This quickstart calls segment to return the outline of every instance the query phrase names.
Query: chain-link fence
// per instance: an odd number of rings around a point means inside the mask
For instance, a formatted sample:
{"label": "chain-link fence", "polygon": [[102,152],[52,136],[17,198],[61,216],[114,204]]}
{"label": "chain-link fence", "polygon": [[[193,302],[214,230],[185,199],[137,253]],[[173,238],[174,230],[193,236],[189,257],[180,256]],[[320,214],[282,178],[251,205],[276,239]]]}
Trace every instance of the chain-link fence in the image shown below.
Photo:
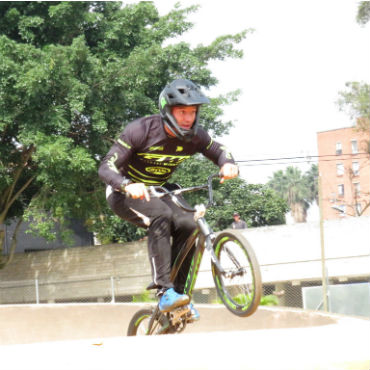
{"label": "chain-link fence", "polygon": [[[103,303],[156,301],[155,291],[148,291],[144,288],[151,280],[151,275],[141,274],[130,275],[111,276],[96,278],[87,278],[70,280],[46,281],[36,279],[24,281],[0,282],[0,304],[23,304],[68,303],[74,302],[85,303],[98,302]],[[325,310],[337,313],[370,317],[370,275],[364,276],[330,276],[330,263],[352,264],[351,258],[342,258],[327,262],[328,269],[326,278],[296,279],[281,281],[264,281],[262,304],[318,310]],[[213,284],[208,283],[208,286],[196,287],[193,296],[194,303],[220,303]],[[287,270],[296,267],[296,263],[290,263],[267,265],[261,265],[262,277],[269,276],[268,271],[279,269]],[[211,270],[204,270],[199,273],[207,277],[208,282],[212,282]],[[132,286],[138,286],[138,281],[142,287],[141,291],[133,291]],[[320,261],[300,261],[305,264],[320,263]],[[362,256],[365,261],[370,262],[370,255]]]}

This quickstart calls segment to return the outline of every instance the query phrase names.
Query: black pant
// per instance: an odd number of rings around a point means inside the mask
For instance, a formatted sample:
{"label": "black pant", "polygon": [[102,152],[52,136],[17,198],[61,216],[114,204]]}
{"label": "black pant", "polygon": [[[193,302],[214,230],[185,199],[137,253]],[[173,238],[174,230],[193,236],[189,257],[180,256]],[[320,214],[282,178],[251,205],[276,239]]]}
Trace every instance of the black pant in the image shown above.
{"label": "black pant", "polygon": [[182,294],[194,251],[194,246],[185,260],[174,283],[170,281],[170,271],[173,263],[177,255],[195,229],[196,225],[193,219],[193,213],[186,212],[175,205],[167,195],[160,199],[152,197],[149,202],[145,200],[130,198],[119,192],[113,192],[108,198],[108,203],[115,214],[121,218],[140,227],[148,228],[148,248],[150,261],[152,272],[153,282],[160,288],[174,288],[178,292]]}

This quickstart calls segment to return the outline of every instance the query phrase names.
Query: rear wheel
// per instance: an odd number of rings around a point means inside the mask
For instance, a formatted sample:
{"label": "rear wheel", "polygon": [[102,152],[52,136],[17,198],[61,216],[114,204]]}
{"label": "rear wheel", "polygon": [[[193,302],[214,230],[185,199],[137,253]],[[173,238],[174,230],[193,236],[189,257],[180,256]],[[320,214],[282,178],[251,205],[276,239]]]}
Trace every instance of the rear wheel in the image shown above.
{"label": "rear wheel", "polygon": [[[127,332],[127,336],[146,335],[152,335],[165,334],[168,327],[168,320],[163,314],[159,313],[154,314],[158,310],[148,309],[141,309],[133,316],[129,324]],[[155,317],[152,316],[155,315]]]}
{"label": "rear wheel", "polygon": [[259,265],[253,250],[246,238],[239,232],[235,230],[231,230],[220,233],[217,237],[213,245],[214,251],[219,261],[224,273],[220,272],[215,264],[212,262],[212,273],[218,294],[225,306],[235,315],[244,317],[249,316],[255,312],[260,302],[262,289],[261,275]]}

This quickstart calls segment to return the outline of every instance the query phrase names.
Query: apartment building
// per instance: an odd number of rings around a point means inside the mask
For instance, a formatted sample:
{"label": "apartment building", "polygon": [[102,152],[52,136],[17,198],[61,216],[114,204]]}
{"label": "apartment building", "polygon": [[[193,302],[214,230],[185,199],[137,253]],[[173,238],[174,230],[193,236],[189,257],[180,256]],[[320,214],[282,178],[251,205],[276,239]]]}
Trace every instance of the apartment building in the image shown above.
{"label": "apartment building", "polygon": [[370,165],[369,146],[370,132],[359,131],[353,127],[346,128],[336,129],[317,133],[318,150],[319,158],[319,172],[321,176],[323,217],[327,220],[344,217],[370,215]]}

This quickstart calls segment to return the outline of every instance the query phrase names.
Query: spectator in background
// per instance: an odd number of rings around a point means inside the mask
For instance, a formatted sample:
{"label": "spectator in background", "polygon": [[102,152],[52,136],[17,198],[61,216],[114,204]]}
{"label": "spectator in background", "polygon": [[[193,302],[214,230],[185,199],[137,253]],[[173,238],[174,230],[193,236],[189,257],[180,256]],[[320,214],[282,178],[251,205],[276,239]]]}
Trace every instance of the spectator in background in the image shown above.
{"label": "spectator in background", "polygon": [[234,213],[233,215],[234,221],[231,225],[231,228],[234,229],[243,229],[247,228],[247,226],[246,222],[240,219],[240,217],[239,213],[235,212]]}

